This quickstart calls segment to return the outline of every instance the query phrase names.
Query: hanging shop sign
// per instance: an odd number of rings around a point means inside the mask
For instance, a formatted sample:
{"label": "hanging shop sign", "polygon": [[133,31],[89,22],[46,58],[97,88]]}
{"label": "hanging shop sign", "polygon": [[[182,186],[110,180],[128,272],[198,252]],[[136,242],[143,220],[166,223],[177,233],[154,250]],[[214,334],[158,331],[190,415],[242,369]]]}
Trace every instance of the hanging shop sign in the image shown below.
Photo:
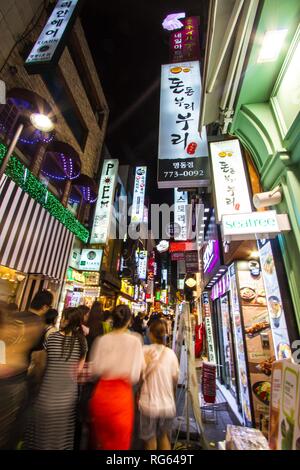
{"label": "hanging shop sign", "polygon": [[78,272],[71,268],[69,268],[67,269],[66,280],[69,282],[75,281],[80,283],[85,284],[85,277],[83,273]]}
{"label": "hanging shop sign", "polygon": [[114,159],[104,160],[99,190],[94,219],[90,243],[105,244],[107,243],[110,229],[113,207],[113,203],[116,184],[118,171],[118,160]]}
{"label": "hanging shop sign", "polygon": [[138,267],[137,265],[138,276],[140,280],[146,280],[147,276],[147,251],[140,251],[136,253],[137,257],[137,261]]}
{"label": "hanging shop sign", "polygon": [[174,234],[174,240],[187,240],[187,235],[188,215],[187,211],[188,205],[188,191],[179,191],[178,188],[174,188],[174,224],[179,228],[178,233]]}
{"label": "hanging shop sign", "polygon": [[220,223],[223,215],[230,214],[250,213],[252,209],[245,168],[243,162],[243,158],[239,142],[237,139],[209,143],[211,157],[216,204],[216,210],[217,222]]}
{"label": "hanging shop sign", "polygon": [[202,297],[203,315],[204,317],[211,316],[210,304],[209,297],[209,293],[207,292],[203,292]]}
{"label": "hanging shop sign", "polygon": [[174,63],[186,61],[200,60],[199,29],[198,27],[199,23],[199,19],[196,17],[189,17],[182,20],[183,27],[179,30],[173,31],[170,35],[170,62]]}
{"label": "hanging shop sign", "polygon": [[154,279],[148,277],[146,291],[146,301],[152,301],[154,293]]}
{"label": "hanging shop sign", "polygon": [[267,303],[270,319],[276,359],[286,359],[291,357],[291,350],[285,315],[276,269],[275,262],[270,241],[265,240],[263,241],[258,241],[261,265],[261,270],[264,282]]}
{"label": "hanging shop sign", "polygon": [[162,281],[166,281],[165,282],[167,286],[168,276],[168,270],[166,269],[162,269],[161,271],[162,277]]}
{"label": "hanging shop sign", "polygon": [[69,266],[74,268],[75,269],[79,269],[80,258],[81,254],[81,250],[78,248],[73,248],[71,252],[69,264]]}
{"label": "hanging shop sign", "polygon": [[205,323],[207,342],[208,352],[209,362],[215,363],[216,365],[216,359],[214,343],[212,327],[211,318],[210,316],[206,316],[205,319]]}
{"label": "hanging shop sign", "polygon": [[170,243],[169,252],[172,253],[182,253],[188,251],[196,251],[197,249],[197,244],[194,242],[172,242]]}
{"label": "hanging shop sign", "polygon": [[185,260],[184,255],[184,253],[182,252],[177,252],[173,253],[172,251],[171,256],[171,260],[174,261],[183,261]]}
{"label": "hanging shop sign", "polygon": [[209,182],[208,152],[206,131],[204,127],[200,136],[198,130],[198,123],[200,110],[201,88],[200,66],[198,61],[178,63],[175,67],[175,64],[162,65],[160,105],[159,146],[158,154],[158,188],[177,188],[207,186]]}
{"label": "hanging shop sign", "polygon": [[25,62],[25,67],[28,73],[39,73],[43,72],[47,69],[53,68],[57,64],[65,46],[67,41],[67,37],[74,23],[80,6],[81,0],[58,0],[46,24],[34,46]]}
{"label": "hanging shop sign", "polygon": [[186,273],[191,274],[197,273],[199,271],[198,256],[198,251],[191,251],[189,252],[185,252],[185,265]]}
{"label": "hanging shop sign", "polygon": [[142,166],[137,168],[136,166],[135,177],[132,208],[131,217],[131,223],[142,223],[144,218],[144,204],[145,194],[146,178],[147,166]]}
{"label": "hanging shop sign", "polygon": [[234,241],[243,240],[275,238],[282,231],[286,231],[290,230],[290,226],[287,214],[278,215],[274,209],[270,211],[255,212],[244,214],[238,214],[224,215],[222,218],[222,231],[223,239],[227,241]]}
{"label": "hanging shop sign", "polygon": [[206,274],[212,272],[218,261],[220,256],[219,244],[218,240],[209,240],[207,245],[204,251],[203,256],[204,270],[204,274]]}
{"label": "hanging shop sign", "polygon": [[79,265],[81,270],[95,271],[99,271],[100,270],[103,253],[103,250],[99,249],[83,249],[81,252],[80,262]]}
{"label": "hanging shop sign", "polygon": [[100,273],[96,272],[84,272],[85,281],[85,285],[90,286],[98,286],[100,282]]}
{"label": "hanging shop sign", "polygon": [[84,296],[87,297],[91,297],[96,298],[100,296],[100,288],[98,287],[89,287],[84,289]]}

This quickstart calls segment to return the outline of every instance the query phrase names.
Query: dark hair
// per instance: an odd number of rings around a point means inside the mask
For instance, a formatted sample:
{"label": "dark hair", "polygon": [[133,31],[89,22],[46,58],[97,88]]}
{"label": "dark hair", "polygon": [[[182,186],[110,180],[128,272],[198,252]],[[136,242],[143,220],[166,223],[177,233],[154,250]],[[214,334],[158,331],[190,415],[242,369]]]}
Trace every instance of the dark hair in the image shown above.
{"label": "dark hair", "polygon": [[103,315],[103,321],[107,321],[108,319],[113,317],[113,312],[112,312],[109,310],[104,310]]}
{"label": "dark hair", "polygon": [[67,308],[63,311],[62,318],[67,321],[67,324],[60,330],[65,333],[63,341],[62,356],[64,356],[66,349],[66,341],[67,335],[71,333],[71,340],[67,357],[66,358],[66,362],[70,359],[75,343],[76,339],[78,339],[80,345],[81,351],[81,359],[85,354],[85,338],[82,332],[81,326],[82,322],[82,313],[79,307],[77,308],[69,307],[71,308]]}
{"label": "dark hair", "polygon": [[150,332],[153,336],[155,340],[156,343],[160,344],[164,344],[165,340],[165,337],[167,333],[166,323],[165,320],[159,319],[158,319],[154,321],[153,322],[150,327]]}
{"label": "dark hair", "polygon": [[88,306],[84,305],[81,305],[77,307],[77,308],[81,315],[82,323],[84,320],[84,318],[87,313],[89,313],[90,309]]}
{"label": "dark hair", "polygon": [[45,317],[45,321],[47,325],[54,325],[57,319],[58,315],[58,311],[55,309],[50,309],[46,312]]}
{"label": "dark hair", "polygon": [[51,306],[53,302],[53,295],[50,291],[46,290],[40,290],[42,291],[38,291],[31,302],[30,307],[36,310],[40,310],[42,307],[46,306],[51,307]]}
{"label": "dark hair", "polygon": [[94,338],[102,334],[103,334],[102,321],[104,321],[104,316],[102,308],[102,303],[98,301],[95,301],[92,306],[90,310],[89,319],[88,317],[87,325],[89,328],[89,337]]}
{"label": "dark hair", "polygon": [[112,317],[113,317],[113,324],[114,328],[119,329],[124,327],[129,321],[132,318],[132,314],[130,308],[126,305],[119,305],[114,309]]}

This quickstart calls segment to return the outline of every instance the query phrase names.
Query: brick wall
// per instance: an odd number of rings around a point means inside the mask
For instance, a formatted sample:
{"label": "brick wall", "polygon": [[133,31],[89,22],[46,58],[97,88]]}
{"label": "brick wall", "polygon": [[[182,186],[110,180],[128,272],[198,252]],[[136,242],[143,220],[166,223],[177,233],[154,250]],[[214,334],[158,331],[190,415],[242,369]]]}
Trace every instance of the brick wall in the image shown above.
{"label": "brick wall", "polygon": [[[28,41],[35,41],[39,35],[46,21],[48,16],[43,9],[43,2],[38,0],[0,0],[0,70],[7,59],[7,63],[0,74],[0,78],[6,82],[7,90],[16,87],[20,87],[32,90],[44,97],[52,107],[57,117],[56,138],[73,146],[80,155],[82,163],[82,172],[93,177],[97,171],[98,164],[106,130],[108,115],[108,108],[98,75],[79,19],[75,20],[74,31],[90,74],[101,105],[105,112],[105,118],[100,129],[93,112],[76,68],[66,47],[59,61],[59,68],[76,103],[79,112],[88,130],[88,135],[84,151],[80,147],[75,137],[57,108],[45,84],[39,75],[28,75],[23,65],[24,61],[20,53]],[[27,28],[32,27],[42,11],[41,17],[34,29],[26,39],[21,41],[8,58],[11,49]]]}

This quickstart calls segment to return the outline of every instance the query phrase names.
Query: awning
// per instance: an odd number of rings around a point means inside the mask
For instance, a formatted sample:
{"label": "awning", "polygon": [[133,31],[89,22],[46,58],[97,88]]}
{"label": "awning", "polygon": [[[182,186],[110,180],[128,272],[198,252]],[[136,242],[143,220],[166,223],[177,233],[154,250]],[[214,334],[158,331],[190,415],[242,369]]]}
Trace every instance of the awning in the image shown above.
{"label": "awning", "polygon": [[259,0],[210,0],[210,4],[206,45],[203,75],[202,102],[199,123],[199,132],[201,132],[203,126],[216,122],[224,124],[223,133],[227,132],[229,122],[234,110],[233,109],[236,95],[247,53],[248,48],[259,3]]}
{"label": "awning", "polygon": [[65,226],[52,216],[37,202],[33,199],[11,180],[5,176],[0,180],[0,264],[25,273],[36,274],[41,274],[59,280],[63,280],[67,265],[72,245],[73,245],[74,235]]}

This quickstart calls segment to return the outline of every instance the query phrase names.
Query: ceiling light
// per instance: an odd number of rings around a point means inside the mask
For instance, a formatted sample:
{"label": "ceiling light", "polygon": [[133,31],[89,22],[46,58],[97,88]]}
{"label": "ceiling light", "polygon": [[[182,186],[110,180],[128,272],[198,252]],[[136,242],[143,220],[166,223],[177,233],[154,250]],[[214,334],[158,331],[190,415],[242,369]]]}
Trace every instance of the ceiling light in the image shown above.
{"label": "ceiling light", "polygon": [[204,212],[207,213],[211,210],[209,208],[205,208]]}
{"label": "ceiling light", "polygon": [[260,255],[258,251],[255,251],[251,252],[251,258],[259,258]]}
{"label": "ceiling light", "polygon": [[201,228],[204,228],[205,226],[205,224],[201,224]]}
{"label": "ceiling light", "polygon": [[222,268],[221,270],[220,268],[220,272],[225,272],[226,270],[226,268]]}
{"label": "ceiling light", "polygon": [[43,132],[49,132],[53,130],[54,128],[54,124],[48,116],[40,113],[34,113],[30,115],[30,120],[33,126],[37,129]]}
{"label": "ceiling light", "polygon": [[203,217],[203,220],[207,220],[207,217]]}
{"label": "ceiling light", "polygon": [[278,57],[288,30],[289,29],[283,29],[279,30],[275,30],[267,31],[264,36],[261,47],[257,62],[259,63],[270,62],[275,61]]}

